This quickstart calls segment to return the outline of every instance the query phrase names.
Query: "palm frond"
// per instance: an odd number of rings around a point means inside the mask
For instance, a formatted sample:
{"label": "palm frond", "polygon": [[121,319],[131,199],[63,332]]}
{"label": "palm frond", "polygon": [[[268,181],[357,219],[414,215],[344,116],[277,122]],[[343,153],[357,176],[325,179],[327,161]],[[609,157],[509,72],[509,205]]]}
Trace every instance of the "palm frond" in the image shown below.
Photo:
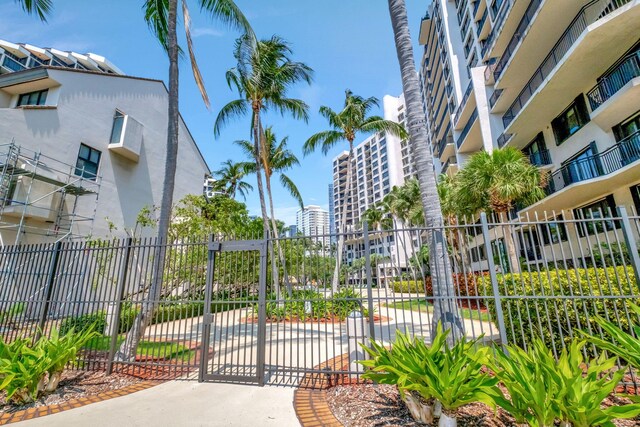
{"label": "palm frond", "polygon": [[319,146],[322,151],[325,156],[333,146],[342,141],[346,141],[346,136],[342,132],[335,130],[328,130],[319,132],[311,136],[303,145],[303,152],[305,156],[315,151]]}
{"label": "palm frond", "polygon": [[381,117],[376,116],[372,116],[364,120],[364,121],[361,125],[361,130],[364,132],[386,132],[398,137],[402,139],[408,138],[409,136],[404,126],[396,122],[390,120],[386,120]]}
{"label": "palm frond", "polygon": [[255,38],[255,34],[248,20],[241,10],[238,7],[233,0],[200,0],[201,10],[210,14],[214,18],[234,28],[240,29],[253,38]]}
{"label": "palm frond", "polygon": [[168,11],[169,9],[168,0],[146,0],[143,6],[144,14],[144,18],[151,31],[156,37],[165,51],[168,51]]}
{"label": "palm frond", "polygon": [[283,99],[274,99],[273,102],[275,108],[283,115],[286,113],[290,113],[295,119],[299,120],[303,120],[308,123],[309,116],[308,109],[308,105],[304,101],[297,99],[285,98]]}
{"label": "palm frond", "polygon": [[294,197],[299,204],[301,208],[304,208],[303,200],[301,195],[297,187],[294,183],[287,175],[281,174],[280,179],[281,185],[290,193],[292,197]]}
{"label": "palm frond", "polygon": [[210,109],[210,101],[204,82],[203,78],[198,65],[194,51],[191,33],[191,19],[186,0],[182,0],[182,8],[184,25],[190,61],[194,79],[207,109]]}
{"label": "palm frond", "polygon": [[37,15],[41,21],[46,22],[49,15],[50,15],[53,8],[53,0],[15,0],[15,2],[19,4],[25,12],[31,15]]}
{"label": "palm frond", "polygon": [[214,128],[214,134],[216,137],[219,136],[222,129],[229,121],[230,119],[234,117],[246,115],[249,110],[249,108],[245,100],[241,99],[237,99],[230,102],[223,107],[220,111],[215,121]]}

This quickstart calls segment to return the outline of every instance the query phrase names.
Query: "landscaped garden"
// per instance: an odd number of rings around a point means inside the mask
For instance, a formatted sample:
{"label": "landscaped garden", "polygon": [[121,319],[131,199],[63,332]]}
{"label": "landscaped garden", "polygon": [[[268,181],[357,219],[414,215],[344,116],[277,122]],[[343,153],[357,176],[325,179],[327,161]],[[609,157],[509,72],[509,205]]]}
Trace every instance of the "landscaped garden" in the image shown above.
{"label": "landscaped garden", "polygon": [[[580,427],[599,426],[631,426],[640,424],[640,402],[635,389],[623,385],[631,379],[630,373],[640,368],[640,326],[632,325],[635,336],[598,315],[592,318],[607,335],[606,339],[581,331],[579,336],[569,341],[557,358],[542,339],[532,339],[525,348],[514,344],[503,347],[481,345],[479,340],[460,339],[451,345],[448,332],[440,328],[430,346],[422,340],[398,333],[396,340],[390,348],[374,342],[365,348],[371,359],[359,362],[367,368],[362,378],[377,384],[368,383],[351,386],[337,386],[327,392],[327,399],[334,415],[346,426],[353,426],[438,424],[442,426],[495,426],[528,425],[535,427],[548,427],[556,425]],[[592,358],[585,349],[590,346],[596,347],[601,355]],[[640,307],[629,305],[635,316],[640,315]]]}

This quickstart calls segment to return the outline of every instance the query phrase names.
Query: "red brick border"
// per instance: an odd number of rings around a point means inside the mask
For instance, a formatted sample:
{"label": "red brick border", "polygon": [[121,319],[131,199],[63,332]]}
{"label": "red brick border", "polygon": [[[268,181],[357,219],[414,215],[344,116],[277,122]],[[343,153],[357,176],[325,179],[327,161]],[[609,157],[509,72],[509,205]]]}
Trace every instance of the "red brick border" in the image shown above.
{"label": "red brick border", "polygon": [[108,400],[114,398],[123,396],[150,388],[161,383],[163,381],[155,381],[147,380],[118,389],[111,390],[91,396],[73,399],[57,404],[52,405],[35,407],[10,413],[4,413],[0,414],[0,425],[4,425],[32,419],[68,410],[78,408],[90,404]]}
{"label": "red brick border", "polygon": [[[336,385],[353,383],[347,375],[318,373],[309,373],[304,376],[299,387],[294,393],[294,400],[293,402],[296,415],[302,427],[342,427],[343,425],[333,414],[328,406],[327,397],[327,389]],[[314,367],[315,370],[321,371],[326,369],[332,371],[339,371],[348,370],[348,354],[343,354]]]}

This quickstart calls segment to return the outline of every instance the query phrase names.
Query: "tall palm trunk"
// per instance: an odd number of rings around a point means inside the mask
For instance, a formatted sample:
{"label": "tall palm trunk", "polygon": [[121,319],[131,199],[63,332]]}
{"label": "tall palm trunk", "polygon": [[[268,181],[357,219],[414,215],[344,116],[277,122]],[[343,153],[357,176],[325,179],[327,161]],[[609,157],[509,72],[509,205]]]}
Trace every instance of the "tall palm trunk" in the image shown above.
{"label": "tall palm trunk", "polygon": [[[275,227],[272,231],[269,222],[269,217],[267,211],[265,194],[262,179],[262,165],[261,158],[264,154],[264,143],[263,139],[264,135],[264,131],[261,123],[260,112],[260,106],[255,102],[253,107],[254,121],[254,153],[256,165],[256,175],[264,232],[266,238],[275,238]],[[277,267],[271,248],[270,254],[272,269],[272,279],[274,288],[276,292],[276,299],[280,300],[281,298]]]}
{"label": "tall palm trunk", "polygon": [[337,292],[339,284],[340,268],[341,266],[345,240],[346,238],[346,226],[347,206],[347,202],[351,194],[351,182],[353,150],[353,140],[349,139],[349,152],[347,162],[347,175],[345,191],[345,195],[343,199],[341,220],[340,227],[337,231],[338,235],[336,254],[336,262],[332,282],[332,291]]}
{"label": "tall palm trunk", "polygon": [[408,119],[411,152],[415,162],[421,193],[421,198],[427,225],[427,236],[430,246],[430,259],[434,298],[434,312],[432,322],[432,337],[435,333],[438,322],[442,323],[443,328],[451,330],[450,338],[455,341],[465,333],[457,305],[450,262],[447,251],[443,220],[433,167],[433,157],[427,136],[426,118],[422,110],[420,88],[413,55],[413,46],[410,35],[405,0],[388,0],[390,14],[401,73]]}
{"label": "tall palm trunk", "polygon": [[179,70],[178,63],[179,49],[177,39],[177,6],[178,0],[169,0],[168,27],[167,41],[168,47],[169,67],[168,121],[165,168],[162,197],[158,230],[158,244],[155,251],[152,274],[152,282],[147,297],[143,303],[140,312],[136,318],[130,331],[115,356],[118,361],[133,360],[139,343],[158,305],[162,293],[163,275],[173,200],[178,149],[179,111]]}
{"label": "tall palm trunk", "polygon": [[[515,273],[516,274],[521,272],[520,263],[520,259],[517,253],[515,241],[514,237],[511,231],[511,227],[512,226],[508,225],[509,221],[509,216],[508,211],[503,211],[505,212],[500,212],[498,216],[501,222],[507,224],[502,226],[503,237],[507,251],[507,256],[508,260],[509,268],[508,272]],[[508,271],[503,271],[506,273]]]}
{"label": "tall palm trunk", "polygon": [[271,225],[274,231],[274,239],[280,260],[283,270],[283,280],[287,288],[287,292],[290,297],[292,295],[292,291],[291,286],[289,282],[286,267],[286,260],[282,246],[276,234],[278,229],[275,217],[274,206],[271,187],[271,176],[265,169],[265,180],[270,209],[271,219]]}

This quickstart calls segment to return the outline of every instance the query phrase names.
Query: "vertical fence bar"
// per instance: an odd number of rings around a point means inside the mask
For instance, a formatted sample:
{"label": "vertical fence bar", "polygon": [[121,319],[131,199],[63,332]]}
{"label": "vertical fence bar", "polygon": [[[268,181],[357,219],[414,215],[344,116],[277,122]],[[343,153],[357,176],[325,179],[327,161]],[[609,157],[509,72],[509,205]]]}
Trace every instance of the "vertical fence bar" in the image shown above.
{"label": "vertical fence bar", "polygon": [[111,375],[113,368],[115,353],[120,326],[120,319],[123,299],[124,299],[125,290],[128,274],[128,270],[131,251],[132,249],[133,239],[130,237],[126,239],[125,252],[119,276],[118,284],[116,292],[117,301],[116,302],[115,312],[113,315],[113,320],[115,324],[112,328],[112,330],[109,353],[109,357],[107,363],[107,369],[106,371],[107,375]]}
{"label": "vertical fence bar", "polygon": [[[257,351],[257,373],[259,386],[265,386],[266,332],[266,314],[267,272],[267,261],[269,241],[265,239],[263,244],[261,245],[260,254],[259,290],[258,309],[258,328]],[[278,286],[277,282],[275,285]]]}
{"label": "vertical fence bar", "polygon": [[631,263],[633,267],[636,282],[640,287],[640,257],[638,253],[638,248],[634,237],[633,232],[627,211],[624,206],[618,206],[618,212],[621,218],[622,231],[624,236],[630,258]]}
{"label": "vertical fence bar", "polygon": [[214,236],[212,233],[207,249],[208,250],[204,305],[203,316],[203,329],[201,343],[201,349],[198,378],[198,382],[203,382],[206,371],[209,348],[212,318],[216,314],[212,314],[212,293],[215,268],[215,254],[220,251],[220,243],[214,241]]}
{"label": "vertical fence bar", "polygon": [[371,258],[370,249],[370,243],[369,226],[367,221],[363,221],[363,229],[364,245],[367,282],[368,317],[369,319],[369,335],[371,340],[375,340],[375,331],[374,314],[372,282]]}
{"label": "vertical fence bar", "polygon": [[49,309],[51,298],[53,293],[53,289],[58,268],[58,266],[61,250],[62,242],[58,240],[55,244],[49,269],[47,280],[45,295],[41,309],[38,326],[34,339],[34,343],[38,341],[42,335]]}
{"label": "vertical fence bar", "polygon": [[499,289],[493,256],[493,249],[491,243],[487,218],[486,213],[482,212],[480,216],[482,228],[483,239],[485,243],[489,273],[496,306],[496,314],[501,342],[503,348],[508,344],[507,339],[506,330],[501,302],[500,290]]}

